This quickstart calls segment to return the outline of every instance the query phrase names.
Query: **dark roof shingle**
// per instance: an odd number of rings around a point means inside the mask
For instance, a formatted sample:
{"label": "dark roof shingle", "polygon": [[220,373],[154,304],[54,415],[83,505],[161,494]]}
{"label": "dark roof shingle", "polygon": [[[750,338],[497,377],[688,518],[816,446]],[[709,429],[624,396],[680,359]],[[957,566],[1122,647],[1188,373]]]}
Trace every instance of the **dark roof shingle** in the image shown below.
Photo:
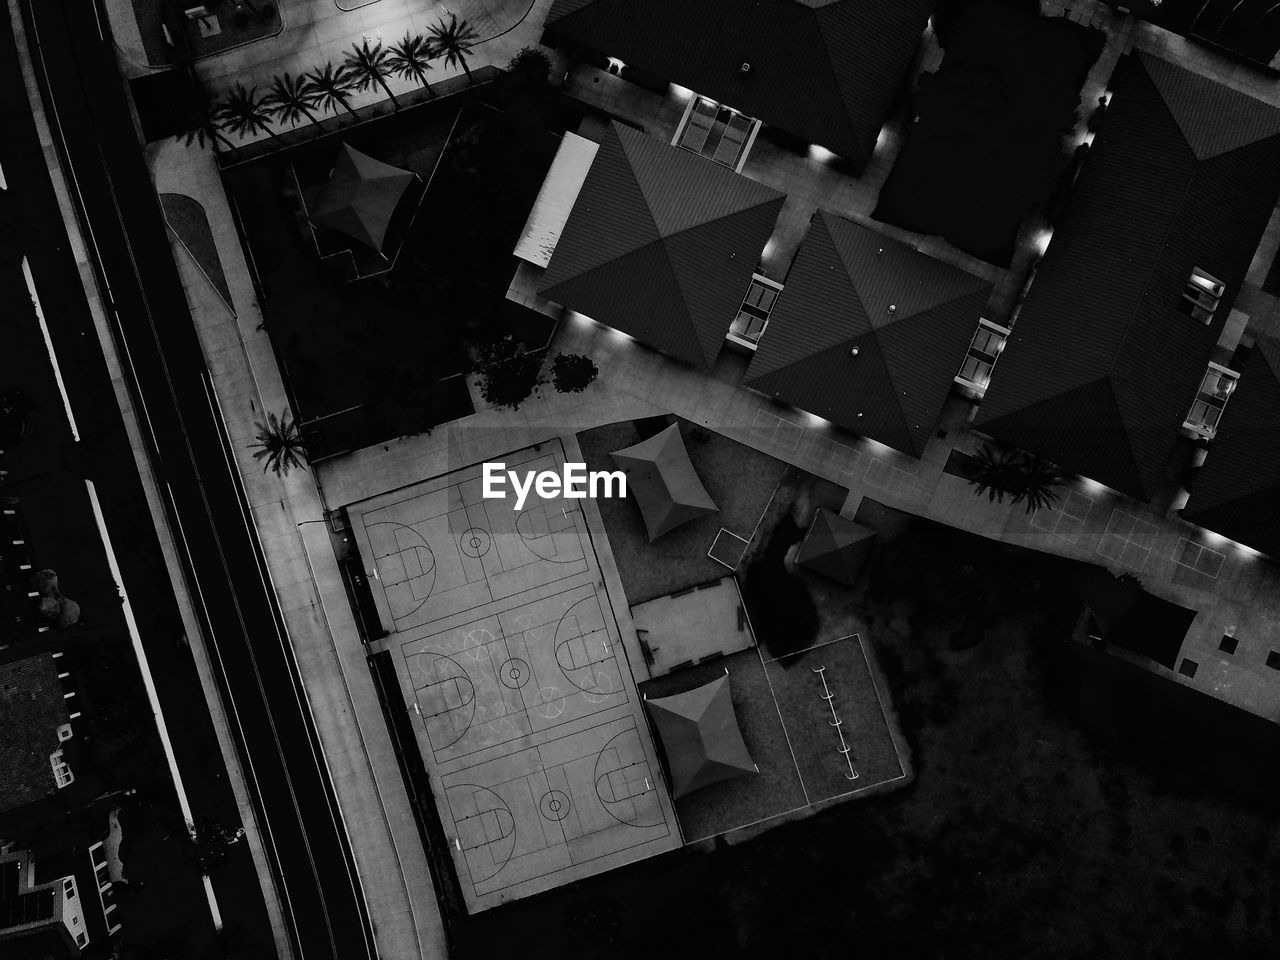
{"label": "dark roof shingle", "polygon": [[748,385],[914,456],[920,456],[940,413],[991,290],[988,282],[860,225],[819,210],[799,250],[747,374]]}
{"label": "dark roof shingle", "polygon": [[[1280,111],[1184,69],[1137,53],[1126,58],[1114,73],[1110,106],[978,412],[977,426],[1004,442],[1041,453],[1065,467],[1142,500],[1150,499],[1164,475],[1180,428],[1280,192]],[[1225,290],[1211,323],[1204,326],[1178,310],[1191,270],[1198,267],[1224,282]]]}
{"label": "dark roof shingle", "polygon": [[[554,0],[546,22],[552,35],[573,40],[669,81],[685,86],[772,125],[830,149],[861,167],[870,156],[895,95],[915,57],[933,0],[838,0],[824,4],[776,0]],[[750,63],[749,73],[741,72],[742,63]]]}
{"label": "dark roof shingle", "polygon": [[626,128],[610,125],[539,285],[541,295],[633,336],[670,355],[709,368],[719,352],[783,204],[784,195],[692,153]]}
{"label": "dark roof shingle", "polygon": [[57,792],[50,757],[60,747],[56,729],[69,721],[57,669],[51,656],[45,654],[0,665],[0,765],[0,811],[16,808]]}

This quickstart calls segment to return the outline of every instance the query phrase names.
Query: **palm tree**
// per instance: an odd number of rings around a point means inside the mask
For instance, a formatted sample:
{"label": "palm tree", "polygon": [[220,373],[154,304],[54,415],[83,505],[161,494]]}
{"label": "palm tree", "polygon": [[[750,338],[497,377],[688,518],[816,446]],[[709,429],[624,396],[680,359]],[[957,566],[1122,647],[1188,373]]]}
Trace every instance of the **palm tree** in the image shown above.
{"label": "palm tree", "polygon": [[316,104],[326,111],[335,110],[339,105],[358,120],[358,116],[350,106],[349,93],[353,85],[353,79],[344,65],[335,69],[332,63],[327,63],[322,67],[316,67],[302,77],[307,88],[313,96]]}
{"label": "palm tree", "polygon": [[977,462],[969,479],[977,495],[987,494],[989,501],[995,503],[1003,503],[1006,495],[1016,495],[1018,487],[1018,455],[1011,451],[997,451],[989,446],[984,446],[975,457]]}
{"label": "palm tree", "polygon": [[233,88],[215,109],[214,117],[220,126],[237,134],[242,139],[247,135],[264,132],[274,139],[279,139],[270,126],[271,112],[265,104],[262,97],[258,95],[256,86],[247,89],[238,81]]}
{"label": "palm tree", "polygon": [[211,144],[216,152],[220,143],[233,150],[236,145],[220,133],[214,119],[214,111],[210,104],[207,91],[192,72],[192,96],[184,99],[178,106],[181,115],[182,129],[175,137],[189,146],[196,142],[202,149],[206,143]]}
{"label": "palm tree", "polygon": [[478,36],[465,19],[459,23],[456,15],[450,13],[450,19],[447,25],[443,19],[430,29],[427,40],[433,53],[444,58],[447,67],[461,66],[470,83],[475,83],[466,61]]}
{"label": "palm tree", "polygon": [[360,45],[353,45],[353,49],[345,58],[344,65],[349,71],[354,80],[355,87],[360,90],[365,90],[376,84],[382,87],[392,100],[394,109],[398,109],[400,104],[384,79],[392,72],[389,62],[390,55],[378,41],[371,48],[366,38]]}
{"label": "palm tree", "polygon": [[254,459],[265,459],[264,474],[269,468],[279,476],[286,476],[291,468],[305,469],[306,449],[297,424],[290,420],[290,414],[287,410],[281,418],[272,413],[268,413],[266,422],[256,422],[257,441],[249,446],[258,450],[253,455]]}
{"label": "palm tree", "polygon": [[271,88],[263,98],[262,103],[277,119],[295,125],[305,118],[319,127],[320,122],[310,109],[316,102],[315,95],[304,78],[287,74],[273,77]]}
{"label": "palm tree", "polygon": [[1030,515],[1058,500],[1060,496],[1055,488],[1063,482],[1064,476],[1055,465],[1046,460],[1038,454],[1024,454],[1020,459],[1018,465],[1018,487],[1011,501],[1015,504],[1026,501],[1026,513]]}
{"label": "palm tree", "polygon": [[397,44],[393,44],[389,49],[388,65],[392,72],[404,79],[416,82],[427,91],[430,96],[437,96],[426,79],[426,74],[431,68],[432,51],[426,40],[420,35],[411,35],[407,31],[405,37]]}

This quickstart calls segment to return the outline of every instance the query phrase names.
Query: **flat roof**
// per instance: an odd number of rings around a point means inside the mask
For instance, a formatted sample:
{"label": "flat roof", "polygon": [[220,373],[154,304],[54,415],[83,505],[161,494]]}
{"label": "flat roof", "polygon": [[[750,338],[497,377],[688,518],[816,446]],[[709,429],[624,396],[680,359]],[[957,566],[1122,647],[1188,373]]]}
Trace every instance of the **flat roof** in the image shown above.
{"label": "flat roof", "polygon": [[513,252],[517,258],[544,268],[548,265],[595,157],[599,144],[573,133],[566,131]]}

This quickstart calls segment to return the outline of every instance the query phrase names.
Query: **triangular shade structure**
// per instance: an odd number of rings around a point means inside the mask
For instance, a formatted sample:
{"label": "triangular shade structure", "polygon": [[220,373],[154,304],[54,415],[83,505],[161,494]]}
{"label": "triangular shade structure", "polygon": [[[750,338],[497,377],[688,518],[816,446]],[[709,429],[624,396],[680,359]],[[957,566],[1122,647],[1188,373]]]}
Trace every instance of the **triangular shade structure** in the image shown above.
{"label": "triangular shade structure", "polygon": [[658,729],[666,755],[671,776],[673,796],[677,798],[716,782],[758,772],[743,741],[732,703],[728,673],[685,693],[644,701]]}
{"label": "triangular shade structure", "polygon": [[796,555],[796,564],[850,586],[856,583],[866,565],[876,535],[876,531],[820,507],[815,513],[812,523]]}
{"label": "triangular shade structure", "polygon": [[611,453],[614,463],[626,474],[628,491],[640,507],[647,533],[651,542],[677,526],[718,509],[704,488],[689,458],[677,424],[673,424],[655,436],[625,449]]}
{"label": "triangular shade structure", "polygon": [[414,174],[370,157],[343,143],[340,148],[331,176],[310,216],[311,223],[341,232],[381,253],[390,222],[406,190],[417,178]]}

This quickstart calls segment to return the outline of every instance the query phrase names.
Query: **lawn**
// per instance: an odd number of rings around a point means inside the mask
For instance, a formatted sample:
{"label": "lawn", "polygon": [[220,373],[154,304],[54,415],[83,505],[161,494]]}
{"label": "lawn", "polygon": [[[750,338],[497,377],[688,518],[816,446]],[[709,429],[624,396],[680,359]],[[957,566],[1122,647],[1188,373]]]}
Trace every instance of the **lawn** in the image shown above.
{"label": "lawn", "polygon": [[[226,169],[223,176],[242,223],[242,235],[260,277],[266,323],[315,460],[408,434],[420,433],[474,411],[463,377],[478,343],[491,342],[508,332],[505,294],[516,265],[511,252],[558,145],[557,132],[575,119],[547,93],[523,95],[517,86],[501,84],[421,103],[333,137],[321,138]],[[314,204],[342,141],[371,156],[416,173],[429,185],[415,216],[411,196],[393,219],[390,235],[405,237],[389,273],[347,282],[346,260],[320,260],[303,212],[306,199]],[[326,252],[341,246],[338,235],[321,232]],[[533,337],[541,347],[549,333],[539,329]]]}
{"label": "lawn", "polygon": [[[837,804],[813,817],[777,827],[746,843],[650,860],[459,924],[458,957],[496,957],[545,942],[572,949],[578,958],[639,958],[668,947],[661,931],[679,931],[676,955],[791,956],[802,941],[806,956],[844,958],[852,953],[971,960],[1270,957],[1280,932],[1279,729],[1271,723],[1066,639],[1064,631],[1075,598],[1056,603],[1052,577],[1036,593],[1010,588],[976,644],[953,650],[946,630],[914,615],[919,597],[904,589],[849,591],[842,602],[863,622],[905,728],[916,776],[910,787],[867,803]],[[958,555],[938,552],[934,565],[959,571]],[[977,566],[994,558],[967,534]],[[1004,566],[989,573],[996,583],[1010,574]]]}
{"label": "lawn", "polygon": [[1103,33],[1061,19],[1034,16],[1003,3],[988,0],[968,7],[953,28],[940,69],[923,75],[914,106],[915,121],[879,197],[874,218],[917,232],[939,235],[962,250],[995,264],[1008,266],[1022,219],[1047,200],[1069,162],[1062,139],[1075,124],[1080,88],[1104,41]]}
{"label": "lawn", "polygon": [[637,506],[630,498],[597,500],[628,601],[633,605],[723,577],[729,570],[706,555],[721,527],[749,540],[759,525],[761,537],[767,535],[771,522],[762,522],[768,509],[771,517],[781,517],[799,503],[825,502],[838,497],[837,510],[848,491],[728,438],[672,416],[640,421],[625,421],[597,427],[577,434],[588,470],[614,470],[609,453],[641,441],[679,419],[685,445],[695,469],[719,511],[676,528],[650,544]]}

